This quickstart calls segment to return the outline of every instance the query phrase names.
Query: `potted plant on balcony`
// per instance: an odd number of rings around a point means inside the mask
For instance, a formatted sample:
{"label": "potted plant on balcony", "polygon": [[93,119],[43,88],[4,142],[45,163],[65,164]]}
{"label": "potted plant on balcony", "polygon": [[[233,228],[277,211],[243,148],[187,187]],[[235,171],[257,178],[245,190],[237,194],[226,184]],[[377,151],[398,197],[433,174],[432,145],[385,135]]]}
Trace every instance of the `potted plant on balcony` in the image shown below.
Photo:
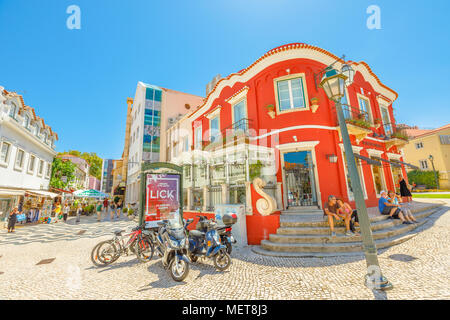
{"label": "potted plant on balcony", "polygon": [[359,118],[359,116],[357,119],[353,119],[353,118],[346,119],[346,122],[353,125],[367,129],[369,129],[371,128],[371,124],[363,118]]}
{"label": "potted plant on balcony", "polygon": [[311,100],[311,109],[314,114],[317,110],[319,106],[319,98],[317,97],[312,97]]}
{"label": "potted plant on balcony", "polygon": [[269,116],[273,119],[274,119],[276,114],[275,112],[275,108],[273,104],[270,104],[266,106],[265,107]]}
{"label": "potted plant on balcony", "polygon": [[396,132],[394,132],[391,136],[391,138],[396,138],[408,141],[408,137],[405,133],[398,131]]}

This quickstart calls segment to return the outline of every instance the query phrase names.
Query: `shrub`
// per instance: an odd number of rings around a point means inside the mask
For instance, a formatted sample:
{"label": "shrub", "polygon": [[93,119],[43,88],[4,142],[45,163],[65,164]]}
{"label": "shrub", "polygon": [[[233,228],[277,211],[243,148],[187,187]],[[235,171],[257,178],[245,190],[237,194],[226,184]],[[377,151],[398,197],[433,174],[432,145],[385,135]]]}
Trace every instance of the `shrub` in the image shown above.
{"label": "shrub", "polygon": [[130,208],[128,211],[128,215],[130,215],[134,214],[134,210]]}
{"label": "shrub", "polygon": [[[414,170],[407,173],[409,183],[412,184],[413,182],[417,185],[426,185],[428,189],[429,188],[437,188],[435,177],[435,175],[433,171],[428,171]],[[437,177],[439,180],[439,172],[436,172]]]}
{"label": "shrub", "polygon": [[122,212],[123,210],[123,213],[127,213],[128,212],[128,208],[123,208]]}

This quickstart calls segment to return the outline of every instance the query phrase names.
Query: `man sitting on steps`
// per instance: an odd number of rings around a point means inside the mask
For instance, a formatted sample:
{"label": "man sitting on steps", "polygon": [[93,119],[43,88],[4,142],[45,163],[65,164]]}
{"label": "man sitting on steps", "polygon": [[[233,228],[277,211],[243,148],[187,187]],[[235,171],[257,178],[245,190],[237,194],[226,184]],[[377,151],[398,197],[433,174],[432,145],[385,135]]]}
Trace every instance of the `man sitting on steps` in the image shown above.
{"label": "man sitting on steps", "polygon": [[345,215],[347,216],[341,218],[338,214],[339,205],[337,203],[336,197],[332,195],[328,196],[328,201],[329,202],[325,203],[323,210],[324,210],[324,216],[326,215],[327,217],[331,232],[331,236],[335,238],[336,235],[334,231],[334,218],[338,221],[345,219],[344,220],[346,228],[346,236],[352,236],[352,234],[349,229],[349,221],[351,217],[351,215]]}
{"label": "man sitting on steps", "polygon": [[387,198],[387,192],[383,190],[380,193],[380,197],[378,206],[379,210],[382,215],[388,215],[388,219],[400,219],[403,223],[404,224],[411,224],[411,222],[405,220],[403,214],[399,208],[399,206],[389,202]]}

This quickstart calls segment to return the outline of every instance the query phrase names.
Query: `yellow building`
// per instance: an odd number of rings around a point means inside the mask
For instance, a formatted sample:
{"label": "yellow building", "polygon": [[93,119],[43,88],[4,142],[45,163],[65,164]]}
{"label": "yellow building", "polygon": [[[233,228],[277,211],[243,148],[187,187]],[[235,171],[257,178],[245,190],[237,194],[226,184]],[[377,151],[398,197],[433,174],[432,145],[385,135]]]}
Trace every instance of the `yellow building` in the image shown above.
{"label": "yellow building", "polygon": [[[439,172],[439,185],[441,189],[450,189],[450,124],[431,130],[410,129],[406,130],[410,138],[409,142],[403,149],[404,157],[405,161],[417,166],[422,170],[428,171],[432,171],[434,166],[435,170]],[[430,154],[433,158],[431,163]]]}

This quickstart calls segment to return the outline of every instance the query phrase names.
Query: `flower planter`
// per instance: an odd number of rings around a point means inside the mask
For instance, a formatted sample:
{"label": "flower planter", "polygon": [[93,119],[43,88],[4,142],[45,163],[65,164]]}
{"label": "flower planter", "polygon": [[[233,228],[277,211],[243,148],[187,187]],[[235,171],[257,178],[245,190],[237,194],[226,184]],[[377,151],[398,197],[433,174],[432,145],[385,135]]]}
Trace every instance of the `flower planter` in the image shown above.
{"label": "flower planter", "polygon": [[274,105],[270,104],[266,106],[265,107],[269,116],[273,119],[275,118],[276,114]]}

